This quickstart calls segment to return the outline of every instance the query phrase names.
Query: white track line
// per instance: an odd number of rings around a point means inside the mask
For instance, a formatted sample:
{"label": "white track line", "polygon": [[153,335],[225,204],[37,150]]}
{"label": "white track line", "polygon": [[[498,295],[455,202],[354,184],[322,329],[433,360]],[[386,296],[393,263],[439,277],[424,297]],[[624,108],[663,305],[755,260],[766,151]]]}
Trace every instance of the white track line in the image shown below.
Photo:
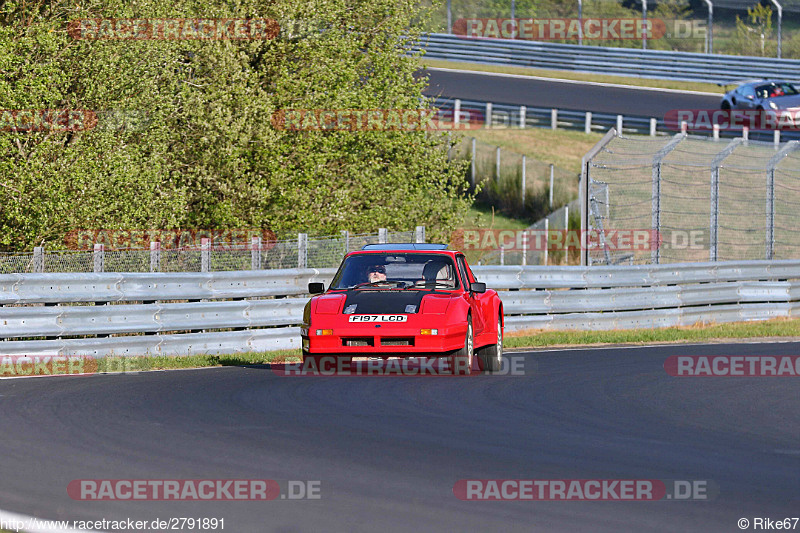
{"label": "white track line", "polygon": [[[58,532],[63,533],[98,533],[99,530],[90,532],[85,530],[81,530],[68,527],[57,527],[57,523],[62,522],[71,523],[71,520],[46,520],[7,511],[0,510],[0,524],[7,530],[15,531],[15,528],[11,527],[14,524],[24,524],[24,526],[16,531],[23,531],[27,533],[54,533]],[[51,527],[47,527],[48,522]]]}
{"label": "white track line", "polygon": [[723,97],[723,93],[715,93],[674,89],[658,88],[637,86],[599,82],[594,82],[553,78],[515,74],[499,73],[435,67],[424,67],[428,70],[435,71],[455,72],[459,73],[510,78],[525,79],[585,85],[616,88],[633,89],[638,90],[682,94]]}

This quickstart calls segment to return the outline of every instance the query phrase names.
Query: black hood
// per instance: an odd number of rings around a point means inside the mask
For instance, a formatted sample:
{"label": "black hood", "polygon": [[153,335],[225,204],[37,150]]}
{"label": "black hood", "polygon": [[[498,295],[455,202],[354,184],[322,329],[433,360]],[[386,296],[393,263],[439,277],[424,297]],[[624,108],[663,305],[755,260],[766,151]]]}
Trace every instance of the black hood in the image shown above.
{"label": "black hood", "polygon": [[431,294],[431,291],[410,290],[402,291],[362,290],[348,290],[346,296],[345,309],[354,304],[357,306],[353,314],[407,314],[406,308],[410,305],[415,306],[414,313],[419,312],[421,301],[425,295]]}

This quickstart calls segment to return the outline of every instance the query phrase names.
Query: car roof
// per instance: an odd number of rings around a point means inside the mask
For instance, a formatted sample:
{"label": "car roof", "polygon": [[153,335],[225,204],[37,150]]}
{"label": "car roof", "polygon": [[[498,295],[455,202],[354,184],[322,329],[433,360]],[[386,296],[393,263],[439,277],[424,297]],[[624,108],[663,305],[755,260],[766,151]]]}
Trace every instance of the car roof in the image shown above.
{"label": "car roof", "polygon": [[384,244],[380,245],[367,245],[361,250],[351,252],[346,255],[346,257],[353,255],[362,255],[398,253],[419,253],[443,255],[453,258],[460,253],[456,250],[452,250],[446,249],[448,245],[434,245],[423,246],[416,243],[412,248],[407,244]]}
{"label": "car roof", "polygon": [[447,244],[433,243],[382,243],[378,244],[367,244],[363,246],[362,250],[398,251],[421,250],[429,251],[432,250],[445,250],[448,246]]}

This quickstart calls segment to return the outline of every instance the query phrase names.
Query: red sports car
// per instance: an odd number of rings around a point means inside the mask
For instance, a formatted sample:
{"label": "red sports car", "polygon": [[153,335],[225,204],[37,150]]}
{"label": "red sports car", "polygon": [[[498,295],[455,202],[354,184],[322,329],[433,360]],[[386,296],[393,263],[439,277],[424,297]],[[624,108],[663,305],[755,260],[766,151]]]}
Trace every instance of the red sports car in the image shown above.
{"label": "red sports car", "polygon": [[301,332],[304,361],[312,357],[318,364],[325,355],[349,361],[354,357],[448,357],[453,374],[468,374],[477,361],[478,370],[500,371],[503,348],[503,305],[496,291],[486,289],[486,285],[477,281],[462,253],[450,250],[443,244],[368,244],[361,250],[347,254],[327,290],[322,283],[309,283],[309,292],[316,295],[305,306]]}

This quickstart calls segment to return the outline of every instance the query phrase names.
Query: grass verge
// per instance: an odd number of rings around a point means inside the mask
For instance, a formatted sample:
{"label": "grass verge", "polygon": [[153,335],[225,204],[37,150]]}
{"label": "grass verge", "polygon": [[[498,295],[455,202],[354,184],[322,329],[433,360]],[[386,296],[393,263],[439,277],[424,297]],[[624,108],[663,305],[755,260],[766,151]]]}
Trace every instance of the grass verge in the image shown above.
{"label": "grass verge", "polygon": [[[510,333],[505,337],[505,347],[510,349],[593,346],[613,344],[685,343],[701,341],[728,341],[744,339],[800,337],[800,319],[774,319],[760,322],[745,322],[656,329],[601,331],[526,331]],[[282,350],[271,352],[216,355],[133,357],[109,357],[98,360],[98,372],[132,372],[156,370],[230,366],[301,361],[300,350]]]}
{"label": "grass verge", "polygon": [[733,340],[751,338],[800,337],[800,319],[774,319],[769,321],[753,322],[743,322],[657,329],[620,330],[608,331],[554,331],[532,330],[510,333],[505,340],[505,348],[553,347],[560,346],[585,346],[609,344],[679,343],[684,342]]}
{"label": "grass verge", "polygon": [[664,80],[575,72],[571,71],[551,70],[522,67],[499,66],[476,63],[449,61],[429,59],[419,60],[422,66],[429,67],[476,71],[562,79],[568,80],[627,85],[642,87],[660,88],[687,91],[694,91],[723,94],[722,88],[714,84],[707,83]]}

